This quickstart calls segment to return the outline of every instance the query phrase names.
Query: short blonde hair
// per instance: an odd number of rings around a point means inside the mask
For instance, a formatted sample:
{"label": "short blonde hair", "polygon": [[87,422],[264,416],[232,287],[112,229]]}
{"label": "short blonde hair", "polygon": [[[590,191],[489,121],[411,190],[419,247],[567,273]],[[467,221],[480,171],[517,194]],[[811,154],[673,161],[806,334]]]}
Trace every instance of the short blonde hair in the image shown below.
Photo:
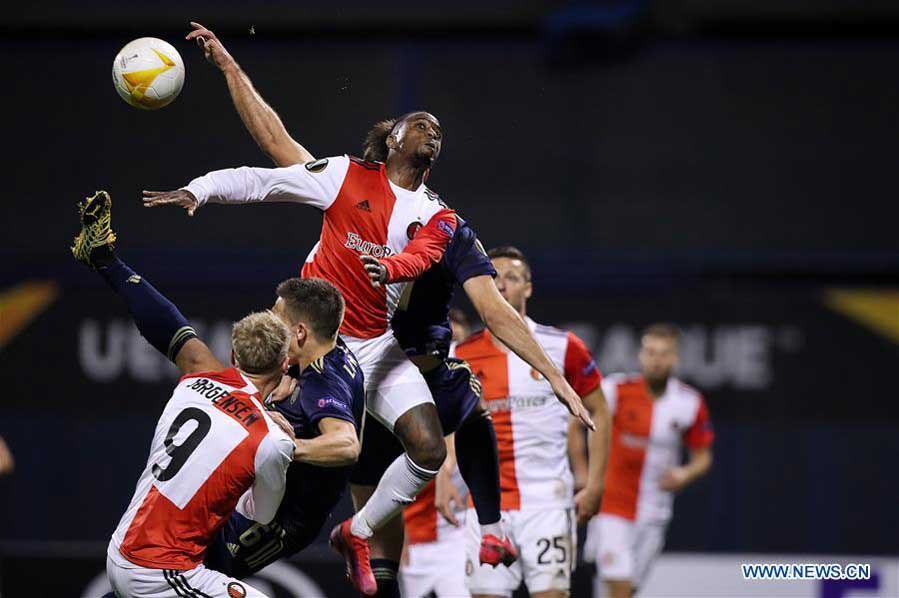
{"label": "short blonde hair", "polygon": [[290,332],[280,319],[270,312],[253,312],[234,324],[232,335],[232,348],[237,367],[250,374],[264,374],[277,370],[287,357],[290,343]]}

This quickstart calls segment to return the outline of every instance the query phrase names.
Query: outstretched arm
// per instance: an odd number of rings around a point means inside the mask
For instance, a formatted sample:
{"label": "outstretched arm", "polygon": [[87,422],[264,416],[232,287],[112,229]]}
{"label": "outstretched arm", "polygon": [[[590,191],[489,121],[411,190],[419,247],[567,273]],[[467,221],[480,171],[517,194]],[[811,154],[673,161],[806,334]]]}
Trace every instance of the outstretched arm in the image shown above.
{"label": "outstretched arm", "polygon": [[143,191],[145,207],[172,205],[185,208],[192,217],[196,210],[207,202],[227,204],[241,204],[259,202],[289,202],[309,205],[325,211],[335,202],[349,168],[349,157],[339,156],[307,164],[278,168],[241,167],[214,171],[193,180],[186,186],[174,191],[159,192],[155,191]]}
{"label": "outstretched arm", "polygon": [[469,278],[462,286],[487,327],[497,338],[526,362],[540,372],[550,383],[557,397],[575,417],[579,418],[589,429],[596,429],[581,399],[548,357],[522,318],[500,295],[491,276],[482,275]]}
{"label": "outstretched arm", "polygon": [[187,40],[195,40],[209,62],[221,70],[224,75],[234,105],[244,124],[259,147],[279,166],[286,166],[314,161],[312,154],[290,136],[280,118],[273,108],[265,101],[254,87],[250,79],[212,31],[195,22],[190,22],[193,29],[186,37]]}

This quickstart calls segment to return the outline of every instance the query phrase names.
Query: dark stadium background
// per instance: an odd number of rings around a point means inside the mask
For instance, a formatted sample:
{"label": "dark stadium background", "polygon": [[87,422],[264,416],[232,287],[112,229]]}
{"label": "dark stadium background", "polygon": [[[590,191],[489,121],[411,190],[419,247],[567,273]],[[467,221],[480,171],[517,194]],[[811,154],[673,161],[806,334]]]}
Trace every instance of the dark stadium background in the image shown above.
{"label": "dark stadium background", "polygon": [[[686,331],[684,376],[704,391],[718,432],[713,472],[679,497],[665,550],[684,553],[851,554],[896,557],[899,448],[899,244],[896,182],[899,151],[899,3],[837,0],[799,2],[687,0],[361,2],[115,2],[97,0],[87,3],[47,2],[5,11],[0,18],[0,51],[4,57],[4,199],[0,204],[0,362],[4,391],[0,430],[16,457],[16,472],[0,480],[0,563],[3,597],[78,595],[102,566],[105,543],[128,501],[173,377],[129,327],[124,306],[67,253],[77,225],[74,201],[99,187],[111,191],[121,254],[226,346],[228,321],[271,302],[275,282],[294,274],[319,234],[320,218],[314,210],[288,205],[238,208],[206,207],[190,220],[181,211],[140,208],[140,189],[170,190],[213,168],[268,164],[233,111],[223,78],[183,36],[194,19],[214,30],[299,140],[317,156],[359,152],[362,136],[374,121],[421,107],[439,115],[446,132],[445,150],[428,184],[474,225],[485,245],[515,244],[531,255],[536,278],[530,314],[541,322],[573,327],[588,341],[605,373],[627,368],[640,327],[657,320],[674,321]],[[125,42],[140,36],[164,37],[178,48],[186,64],[186,84],[175,104],[153,113],[134,110],[117,98],[110,80],[111,59]],[[298,557],[331,572],[334,596],[343,595],[340,568],[320,546]],[[590,585],[581,572],[574,596]]]}

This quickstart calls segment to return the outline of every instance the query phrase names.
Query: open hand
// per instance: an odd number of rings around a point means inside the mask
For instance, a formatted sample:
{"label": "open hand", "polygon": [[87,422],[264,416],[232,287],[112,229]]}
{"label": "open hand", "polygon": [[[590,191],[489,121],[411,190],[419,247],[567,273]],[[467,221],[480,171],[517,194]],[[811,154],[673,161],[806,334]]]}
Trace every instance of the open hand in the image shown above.
{"label": "open hand", "polygon": [[193,30],[184,38],[189,41],[195,40],[198,46],[203,50],[205,58],[212,64],[223,71],[228,67],[236,66],[236,62],[214,33],[199,23],[191,22],[190,24]]}
{"label": "open hand", "polygon": [[446,472],[441,468],[435,480],[435,508],[443,517],[447,522],[456,527],[460,525],[455,515],[455,511],[462,508],[464,504],[461,494],[455,484],[453,483],[451,474]]}
{"label": "open hand", "polygon": [[199,206],[199,202],[191,192],[184,189],[163,192],[143,190],[143,197],[143,203],[144,207],[155,207],[167,205],[172,205],[181,207],[187,210],[188,216],[193,216]]}
{"label": "open hand", "polygon": [[576,493],[574,498],[577,523],[580,525],[585,523],[591,519],[599,510],[601,504],[602,494],[602,488],[585,487]]}
{"label": "open hand", "polygon": [[297,387],[298,381],[293,377],[285,374],[276,388],[265,401],[267,407],[275,403],[285,400],[293,394]]}
{"label": "open hand", "polygon": [[557,398],[568,410],[572,415],[580,420],[584,426],[591,430],[595,431],[596,427],[581,399],[566,380],[560,376],[557,380],[551,383],[553,391]]}
{"label": "open hand", "polygon": [[277,412],[268,412],[268,414],[277,426],[289,436],[291,440],[296,440],[295,433],[293,427],[286,419],[283,415]]}

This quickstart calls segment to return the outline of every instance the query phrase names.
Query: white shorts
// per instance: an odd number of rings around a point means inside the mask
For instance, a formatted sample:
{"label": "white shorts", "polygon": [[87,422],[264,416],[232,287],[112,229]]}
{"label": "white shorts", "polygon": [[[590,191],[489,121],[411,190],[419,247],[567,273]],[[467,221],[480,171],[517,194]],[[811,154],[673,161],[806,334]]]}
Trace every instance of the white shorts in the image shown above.
{"label": "white shorts", "polygon": [[585,559],[596,563],[599,576],[604,580],[629,580],[635,588],[640,586],[645,579],[654,560],[661,552],[664,545],[666,527],[666,523],[640,523],[617,516],[601,514],[589,521],[586,543],[584,547]]}
{"label": "white shorts", "polygon": [[479,565],[479,551],[481,539],[480,527],[474,509],[468,512],[467,564],[468,588],[472,594],[511,597],[523,580],[530,594],[552,590],[569,591],[571,574],[576,561],[577,533],[573,510],[569,508],[537,509],[521,511],[503,511],[502,515],[506,533],[519,553],[519,559],[509,567],[500,565],[495,568],[488,565]]}
{"label": "white shorts", "polygon": [[342,337],[355,356],[365,376],[366,409],[392,432],[397,419],[411,408],[421,404],[434,402],[427,385],[419,370],[408,358],[394,337],[392,332],[388,331],[378,337],[364,340],[351,337]]}
{"label": "white shorts", "polygon": [[439,541],[407,545],[407,556],[400,569],[401,594],[406,598],[422,598],[434,594],[438,598],[466,598],[470,596],[465,582],[466,560],[466,527],[441,530],[441,537]]}
{"label": "white shorts", "polygon": [[201,564],[190,570],[174,570],[152,569],[136,566],[121,557],[108,552],[107,557],[107,574],[113,590],[119,598],[180,598],[186,596],[207,596],[211,598],[269,598],[244,582],[206,568]]}

